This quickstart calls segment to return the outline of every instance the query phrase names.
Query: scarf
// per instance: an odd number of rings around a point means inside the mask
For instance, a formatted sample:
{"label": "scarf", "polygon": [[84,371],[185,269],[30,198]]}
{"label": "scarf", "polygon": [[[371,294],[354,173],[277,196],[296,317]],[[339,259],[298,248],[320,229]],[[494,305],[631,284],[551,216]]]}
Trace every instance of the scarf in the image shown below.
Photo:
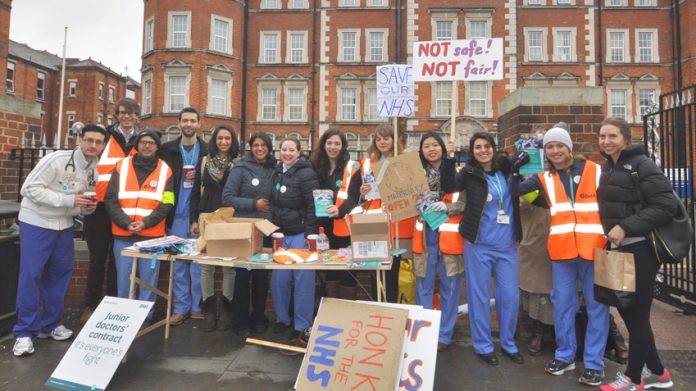
{"label": "scarf", "polygon": [[233,164],[233,160],[227,155],[221,158],[218,154],[214,154],[216,155],[208,156],[206,163],[206,169],[210,176],[216,183],[220,183],[224,177],[227,172],[232,168]]}
{"label": "scarf", "polygon": [[430,191],[438,192],[440,199],[444,195],[441,189],[440,173],[439,169],[433,167],[428,163],[425,168],[426,177],[427,179]]}

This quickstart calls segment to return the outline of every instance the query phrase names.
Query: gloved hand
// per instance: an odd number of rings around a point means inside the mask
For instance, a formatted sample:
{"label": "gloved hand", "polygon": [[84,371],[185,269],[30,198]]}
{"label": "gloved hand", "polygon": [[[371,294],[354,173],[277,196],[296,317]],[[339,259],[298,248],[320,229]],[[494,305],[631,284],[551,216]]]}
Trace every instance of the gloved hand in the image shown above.
{"label": "gloved hand", "polygon": [[429,211],[445,211],[447,210],[447,206],[444,202],[440,201],[432,204],[426,209]]}
{"label": "gloved hand", "polygon": [[530,162],[530,158],[528,153],[524,151],[520,151],[516,156],[512,164],[513,172],[515,173],[519,173],[519,168]]}

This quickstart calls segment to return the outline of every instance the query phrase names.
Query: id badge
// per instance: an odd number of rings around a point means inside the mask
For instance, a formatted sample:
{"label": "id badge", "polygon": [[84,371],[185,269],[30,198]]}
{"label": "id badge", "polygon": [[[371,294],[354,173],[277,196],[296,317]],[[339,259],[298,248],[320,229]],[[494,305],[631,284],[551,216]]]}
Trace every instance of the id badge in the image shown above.
{"label": "id badge", "polygon": [[500,224],[510,224],[510,216],[508,215],[502,214],[498,214],[497,217],[497,223]]}
{"label": "id badge", "polygon": [[184,179],[183,183],[183,187],[186,188],[193,188],[194,183],[193,182],[193,181],[188,180]]}

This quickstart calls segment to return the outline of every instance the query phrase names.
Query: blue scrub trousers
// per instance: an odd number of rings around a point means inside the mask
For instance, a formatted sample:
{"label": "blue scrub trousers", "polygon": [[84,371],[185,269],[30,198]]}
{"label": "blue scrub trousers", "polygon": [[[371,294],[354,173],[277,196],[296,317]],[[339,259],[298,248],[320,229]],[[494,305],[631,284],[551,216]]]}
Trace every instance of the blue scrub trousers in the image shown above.
{"label": "blue scrub trousers", "polygon": [[449,345],[451,342],[455,325],[457,318],[460,293],[461,279],[461,275],[447,276],[446,268],[443,257],[439,250],[439,232],[433,231],[426,223],[425,228],[425,234],[427,257],[427,269],[425,277],[417,277],[416,282],[416,304],[421,305],[427,309],[433,309],[433,299],[436,276],[439,272],[440,282],[440,299],[441,317],[438,341],[445,344]]}
{"label": "blue scrub trousers", "polygon": [[[200,306],[202,296],[200,270],[200,265],[194,262],[182,261],[174,261],[174,268],[173,295],[173,313],[185,315],[191,313],[201,313]],[[181,238],[190,238],[189,221],[189,216],[178,216],[177,214],[167,234],[177,236]]]}
{"label": "blue scrub trousers", "polygon": [[584,365],[586,369],[603,370],[604,366],[603,358],[607,340],[609,325],[609,307],[594,300],[594,262],[579,259],[568,261],[552,261],[552,282],[551,299],[553,306],[553,313],[557,347],[555,354],[556,359],[563,362],[569,363],[575,360],[577,345],[575,330],[575,315],[579,308],[577,289],[578,280],[581,282],[584,299],[588,315],[588,323],[585,337],[584,356]]}
{"label": "blue scrub trousers", "polygon": [[[133,258],[121,255],[123,249],[132,245],[134,243],[114,237],[114,253],[116,261],[117,279],[117,287],[118,297],[125,298],[129,298],[130,280],[130,276],[133,262]],[[138,259],[137,274],[143,281],[157,288],[157,284],[159,275],[160,261],[156,260],[153,268],[151,259]],[[156,298],[156,294],[148,289],[138,286],[138,290],[136,298],[140,300],[154,302]],[[148,315],[146,319],[152,319],[154,311],[154,306]]]}
{"label": "blue scrub trousers", "polygon": [[[289,309],[291,289],[291,285],[294,279],[294,329],[301,332],[312,325],[313,321],[313,317],[315,294],[315,270],[273,270],[271,277],[271,290],[273,303],[277,318],[276,321],[287,325],[291,325],[291,320],[289,314]],[[299,234],[295,235],[286,235],[282,246],[287,249],[293,248],[298,249],[305,248],[304,243],[304,234]]]}
{"label": "blue scrub trousers", "polygon": [[464,255],[466,274],[466,286],[470,326],[474,350],[478,354],[487,354],[495,352],[491,334],[490,322],[491,274],[494,278],[495,290],[495,304],[500,330],[500,344],[502,349],[509,353],[519,352],[514,339],[518,316],[519,302],[517,249],[513,246],[505,247],[493,245],[475,244],[466,241],[464,248]]}
{"label": "blue scrub trousers", "polygon": [[[20,221],[20,266],[16,306],[17,322],[13,330],[15,337],[32,337],[41,332],[49,332],[61,325],[64,311],[64,299],[72,276],[74,257],[73,232],[72,227],[61,231],[46,229]],[[39,310],[40,297],[43,301],[43,311]]]}

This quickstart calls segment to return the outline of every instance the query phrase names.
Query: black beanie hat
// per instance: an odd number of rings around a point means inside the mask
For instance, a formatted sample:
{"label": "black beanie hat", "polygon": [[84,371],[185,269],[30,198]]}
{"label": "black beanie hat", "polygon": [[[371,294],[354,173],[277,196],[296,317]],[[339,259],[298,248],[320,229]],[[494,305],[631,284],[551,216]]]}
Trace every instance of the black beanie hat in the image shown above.
{"label": "black beanie hat", "polygon": [[161,147],[161,142],[160,135],[159,131],[155,129],[147,128],[138,133],[138,134],[135,141],[136,147],[140,140],[143,136],[148,136],[150,137],[156,142],[158,149]]}

